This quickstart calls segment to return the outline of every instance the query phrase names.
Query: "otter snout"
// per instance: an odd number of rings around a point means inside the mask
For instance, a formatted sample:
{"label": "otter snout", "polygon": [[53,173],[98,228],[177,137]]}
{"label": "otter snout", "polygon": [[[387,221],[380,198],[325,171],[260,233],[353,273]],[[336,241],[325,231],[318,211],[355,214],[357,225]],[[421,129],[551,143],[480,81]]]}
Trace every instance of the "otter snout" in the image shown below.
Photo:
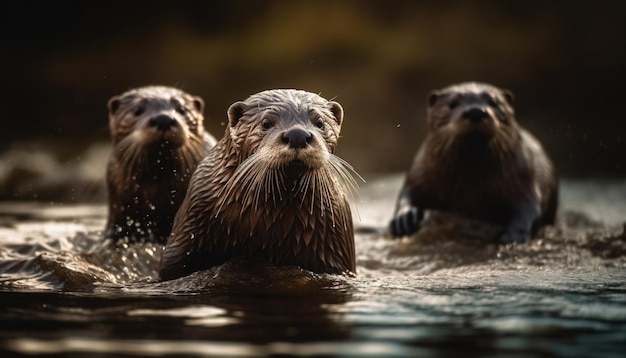
{"label": "otter snout", "polygon": [[464,111],[462,114],[462,118],[468,120],[473,123],[478,123],[486,120],[489,118],[489,114],[485,110],[481,108],[474,107]]}
{"label": "otter snout", "polygon": [[157,115],[159,116],[154,117],[149,120],[148,125],[151,127],[155,127],[159,130],[162,131],[166,131],[170,129],[176,125],[176,120],[169,116],[164,114]]}
{"label": "otter snout", "polygon": [[299,149],[306,148],[311,142],[313,137],[311,133],[303,129],[299,128],[290,129],[283,133],[282,137],[282,141],[286,144],[288,144],[291,149]]}

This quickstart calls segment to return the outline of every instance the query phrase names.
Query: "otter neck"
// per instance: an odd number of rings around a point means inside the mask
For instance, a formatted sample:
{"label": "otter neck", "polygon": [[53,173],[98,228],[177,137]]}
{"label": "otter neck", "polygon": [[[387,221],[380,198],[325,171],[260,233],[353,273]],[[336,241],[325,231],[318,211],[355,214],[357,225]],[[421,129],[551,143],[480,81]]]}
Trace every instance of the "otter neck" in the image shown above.
{"label": "otter neck", "polygon": [[[347,205],[336,191],[328,196],[300,185],[301,180],[285,180],[283,188],[275,187],[272,192],[262,193],[257,198],[253,194],[228,201],[217,219],[222,221],[214,230],[232,230],[223,234],[221,240],[229,243],[229,257],[252,256],[260,257],[275,265],[294,265],[304,267],[315,272],[329,272],[338,273],[342,272],[341,267],[352,267],[348,253],[344,252],[342,246],[333,242],[332,238],[343,237],[345,233],[351,232],[351,217]],[[238,222],[234,226],[227,223]]]}
{"label": "otter neck", "polygon": [[499,133],[492,137],[488,137],[480,133],[471,133],[468,135],[456,137],[451,140],[446,140],[432,135],[429,145],[435,154],[436,161],[435,165],[440,174],[449,177],[457,177],[461,180],[467,181],[472,179],[485,180],[485,173],[500,173],[515,168],[518,164],[518,158],[523,152],[521,148],[521,137],[517,134],[508,138]]}
{"label": "otter neck", "polygon": [[193,169],[201,158],[192,153],[184,153],[180,148],[176,148],[165,146],[153,145],[153,147],[144,149],[138,154],[136,158],[128,159],[124,159],[125,154],[121,152],[121,162],[126,162],[127,164],[124,169],[126,176],[130,182],[149,183],[161,182],[166,178],[172,178],[166,180],[180,181],[183,175],[190,176]]}

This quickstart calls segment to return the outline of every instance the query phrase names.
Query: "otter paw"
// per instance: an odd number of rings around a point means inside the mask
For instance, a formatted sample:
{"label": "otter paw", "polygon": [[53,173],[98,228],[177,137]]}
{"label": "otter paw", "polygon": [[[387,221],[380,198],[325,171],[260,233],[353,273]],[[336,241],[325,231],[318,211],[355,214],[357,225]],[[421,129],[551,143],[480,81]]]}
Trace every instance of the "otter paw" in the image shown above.
{"label": "otter paw", "polygon": [[420,211],[415,207],[410,207],[406,212],[400,213],[393,218],[390,223],[390,232],[392,236],[396,238],[413,234],[419,229],[419,225],[421,218]]}
{"label": "otter paw", "polygon": [[505,244],[514,242],[521,243],[525,243],[529,241],[530,237],[530,233],[528,230],[509,228],[502,233],[498,239],[498,243]]}

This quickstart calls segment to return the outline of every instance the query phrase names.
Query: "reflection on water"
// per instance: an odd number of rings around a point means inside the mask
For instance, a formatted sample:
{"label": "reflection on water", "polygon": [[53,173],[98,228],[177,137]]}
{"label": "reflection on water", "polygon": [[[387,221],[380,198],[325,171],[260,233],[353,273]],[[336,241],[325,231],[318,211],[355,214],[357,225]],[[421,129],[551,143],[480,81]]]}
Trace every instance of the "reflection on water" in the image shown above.
{"label": "reflection on water", "polygon": [[105,207],[98,205],[52,205],[5,203],[0,205],[0,321],[0,349],[11,353],[88,356],[129,355],[251,356],[284,355],[336,356],[456,356],[469,354],[499,356],[621,356],[626,335],[626,235],[623,224],[626,211],[626,182],[564,182],[560,222],[527,245],[496,246],[475,239],[469,231],[450,239],[449,220],[432,215],[431,228],[415,238],[392,242],[383,233],[402,177],[392,176],[372,180],[362,188],[356,227],[358,278],[313,274],[294,267],[269,267],[257,262],[236,261],[169,282],[155,282],[161,248],[158,244],[118,245],[101,241],[99,231],[104,224]]}

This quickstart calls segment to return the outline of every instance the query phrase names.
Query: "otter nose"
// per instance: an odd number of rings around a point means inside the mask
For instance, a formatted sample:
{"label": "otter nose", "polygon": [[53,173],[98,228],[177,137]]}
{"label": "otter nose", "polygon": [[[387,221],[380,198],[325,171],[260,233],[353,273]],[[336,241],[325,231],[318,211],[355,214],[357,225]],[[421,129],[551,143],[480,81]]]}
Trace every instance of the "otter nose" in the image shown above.
{"label": "otter nose", "polygon": [[289,148],[296,149],[304,148],[312,141],[312,136],[309,132],[299,128],[295,128],[287,131],[283,134],[282,139],[285,144],[289,144]]}
{"label": "otter nose", "polygon": [[162,114],[157,116],[150,119],[149,121],[149,125],[153,127],[157,127],[158,130],[165,131],[169,130],[169,129],[175,125],[175,120],[169,116]]}
{"label": "otter nose", "polygon": [[470,120],[472,122],[479,122],[484,120],[488,118],[489,114],[484,110],[480,108],[472,108],[463,112],[463,118]]}

